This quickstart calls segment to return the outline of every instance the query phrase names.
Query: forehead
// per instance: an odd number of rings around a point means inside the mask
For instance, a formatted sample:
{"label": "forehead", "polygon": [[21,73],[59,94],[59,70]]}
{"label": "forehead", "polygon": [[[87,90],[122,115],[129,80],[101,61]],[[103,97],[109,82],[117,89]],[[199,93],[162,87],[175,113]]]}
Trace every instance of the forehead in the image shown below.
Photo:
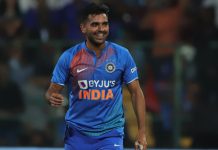
{"label": "forehead", "polygon": [[90,14],[88,17],[87,21],[91,23],[92,22],[108,22],[108,18],[106,14]]}

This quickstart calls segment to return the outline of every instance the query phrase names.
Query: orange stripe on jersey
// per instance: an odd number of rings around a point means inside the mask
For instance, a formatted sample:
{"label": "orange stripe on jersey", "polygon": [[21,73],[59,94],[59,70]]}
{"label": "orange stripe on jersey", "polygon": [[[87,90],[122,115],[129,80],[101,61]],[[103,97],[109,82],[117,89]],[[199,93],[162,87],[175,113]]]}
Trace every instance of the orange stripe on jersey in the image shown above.
{"label": "orange stripe on jersey", "polygon": [[76,69],[78,66],[82,68],[89,66],[93,66],[94,65],[93,58],[85,49],[80,49],[82,50],[79,50],[75,56],[74,56],[72,61],[70,65],[70,67],[71,71],[70,69],[71,74],[75,74],[76,73]]}

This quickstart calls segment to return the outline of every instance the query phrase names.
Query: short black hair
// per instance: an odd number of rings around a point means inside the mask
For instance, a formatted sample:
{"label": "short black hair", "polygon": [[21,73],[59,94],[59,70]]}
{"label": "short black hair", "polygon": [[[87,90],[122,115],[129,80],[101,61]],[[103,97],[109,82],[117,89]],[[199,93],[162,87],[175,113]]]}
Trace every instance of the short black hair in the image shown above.
{"label": "short black hair", "polygon": [[89,15],[92,14],[90,15],[94,14],[98,14],[96,15],[104,13],[105,14],[108,16],[109,14],[109,8],[106,4],[102,3],[98,4],[94,3],[91,3],[87,5],[83,8],[85,9],[82,9],[80,20],[80,24],[81,23],[87,20]]}

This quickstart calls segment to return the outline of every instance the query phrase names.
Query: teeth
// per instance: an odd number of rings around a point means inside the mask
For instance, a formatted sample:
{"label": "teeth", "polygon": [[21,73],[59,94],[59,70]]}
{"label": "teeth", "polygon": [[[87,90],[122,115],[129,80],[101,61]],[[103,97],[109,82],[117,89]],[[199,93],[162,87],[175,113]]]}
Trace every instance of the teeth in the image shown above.
{"label": "teeth", "polygon": [[97,37],[103,37],[105,35],[101,33],[99,33],[98,32]]}
{"label": "teeth", "polygon": [[99,33],[96,35],[100,36],[103,36],[103,33]]}

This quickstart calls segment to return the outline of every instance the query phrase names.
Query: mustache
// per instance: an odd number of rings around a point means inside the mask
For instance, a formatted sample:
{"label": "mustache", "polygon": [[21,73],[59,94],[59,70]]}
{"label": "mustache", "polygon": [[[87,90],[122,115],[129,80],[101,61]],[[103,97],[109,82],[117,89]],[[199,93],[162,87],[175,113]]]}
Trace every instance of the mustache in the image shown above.
{"label": "mustache", "polygon": [[107,34],[109,32],[105,31],[99,31],[95,33],[97,34],[102,33],[103,34]]}

